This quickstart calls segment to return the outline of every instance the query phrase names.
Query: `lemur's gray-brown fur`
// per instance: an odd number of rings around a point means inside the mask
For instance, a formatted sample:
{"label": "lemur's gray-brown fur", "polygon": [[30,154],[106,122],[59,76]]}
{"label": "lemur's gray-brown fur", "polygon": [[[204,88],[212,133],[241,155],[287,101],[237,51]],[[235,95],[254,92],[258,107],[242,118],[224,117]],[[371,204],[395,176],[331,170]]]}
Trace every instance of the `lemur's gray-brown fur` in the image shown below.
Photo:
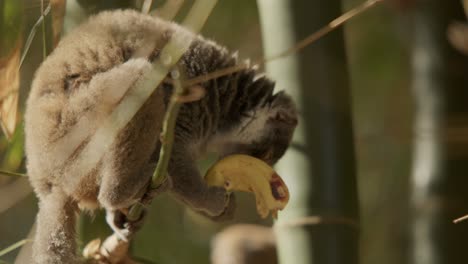
{"label": "lemur's gray-brown fur", "polygon": [[[130,122],[118,135],[117,139],[90,173],[82,176],[74,165],[75,155],[87,141],[85,140],[65,162],[58,162],[61,158],[54,150],[67,143],[62,141],[78,122],[88,119],[87,133],[92,134],[102,121],[112,110],[126,90],[132,89],[136,82],[151,66],[151,62],[174,32],[192,34],[177,25],[129,10],[104,12],[93,17],[65,37],[51,55],[45,60],[37,71],[27,103],[25,118],[26,148],[28,163],[27,167],[31,182],[39,199],[38,228],[34,244],[34,257],[36,264],[77,263],[74,233],[75,215],[79,208],[88,209],[102,208],[106,209],[110,226],[124,238],[131,233],[128,229],[131,223],[122,226],[122,212],[145,194],[159,154],[159,135],[166,105],[172,90],[171,84],[166,83],[154,92]],[[168,170],[170,182],[165,188],[176,197],[195,210],[215,220],[221,220],[232,215],[234,207],[234,197],[230,197],[223,188],[209,187],[205,184],[196,166],[196,159],[208,150],[215,151],[221,156],[237,153],[252,155],[272,164],[282,156],[290,142],[297,120],[295,107],[291,99],[282,92],[273,95],[274,83],[265,77],[257,76],[256,70],[252,68],[200,84],[206,89],[206,94],[201,100],[184,104],[179,113],[176,125],[174,146]],[[237,64],[236,56],[214,43],[194,35],[194,41],[179,63],[188,79]]]}

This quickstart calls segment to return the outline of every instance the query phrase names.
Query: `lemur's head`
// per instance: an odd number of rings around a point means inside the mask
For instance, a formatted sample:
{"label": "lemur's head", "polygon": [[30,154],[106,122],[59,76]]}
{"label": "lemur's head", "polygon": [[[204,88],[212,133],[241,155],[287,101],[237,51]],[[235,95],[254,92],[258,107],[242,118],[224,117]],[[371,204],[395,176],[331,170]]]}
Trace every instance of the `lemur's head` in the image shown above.
{"label": "lemur's head", "polygon": [[262,136],[253,142],[252,156],[259,158],[271,165],[277,162],[282,157],[289,146],[296,126],[298,122],[297,111],[294,103],[290,97],[282,91],[273,96],[271,104],[269,105],[270,109],[268,113],[268,117],[265,123]]}
{"label": "lemur's head", "polygon": [[293,133],[298,122],[298,114],[295,105],[290,96],[283,92],[279,92],[271,96],[268,101],[264,106],[257,108],[250,113],[248,117],[243,120],[243,125],[239,134],[240,137],[245,139],[245,145],[246,154],[259,158],[271,165],[277,162],[283,156],[291,141]]}

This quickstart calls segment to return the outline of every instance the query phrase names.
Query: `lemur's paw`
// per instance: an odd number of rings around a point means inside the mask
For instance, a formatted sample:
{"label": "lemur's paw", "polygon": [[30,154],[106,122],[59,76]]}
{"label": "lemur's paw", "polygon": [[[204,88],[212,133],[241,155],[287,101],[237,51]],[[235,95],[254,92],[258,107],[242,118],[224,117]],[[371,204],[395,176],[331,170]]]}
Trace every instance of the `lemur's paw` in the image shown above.
{"label": "lemur's paw", "polygon": [[210,200],[207,200],[208,203],[211,203],[213,211],[208,212],[204,210],[199,211],[204,215],[214,221],[226,221],[230,220],[234,217],[234,213],[236,208],[236,202],[234,194],[227,192],[224,188],[214,187],[210,187],[210,192],[216,196]]}
{"label": "lemur's paw", "polygon": [[134,221],[129,221],[126,215],[119,210],[107,211],[106,220],[108,224],[114,232],[121,240],[125,241],[129,241],[138,230],[142,227],[147,214],[146,208],[145,210],[144,208],[138,219]]}
{"label": "lemur's paw", "polygon": [[236,203],[235,195],[233,194],[227,194],[227,198],[228,200],[223,211],[220,215],[214,216],[209,216],[209,217],[211,220],[219,222],[232,220],[234,218],[234,214],[237,206]]}

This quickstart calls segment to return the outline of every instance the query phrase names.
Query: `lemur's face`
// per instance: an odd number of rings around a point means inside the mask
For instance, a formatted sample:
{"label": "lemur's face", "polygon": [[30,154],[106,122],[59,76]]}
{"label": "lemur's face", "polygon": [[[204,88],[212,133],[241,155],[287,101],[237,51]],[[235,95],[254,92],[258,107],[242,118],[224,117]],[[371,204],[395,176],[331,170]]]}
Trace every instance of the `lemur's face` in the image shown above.
{"label": "lemur's face", "polygon": [[262,138],[251,143],[251,151],[250,155],[261,159],[271,165],[275,163],[283,156],[291,141],[293,133],[298,121],[297,112],[295,105],[290,97],[282,92],[275,94],[270,104],[270,112],[271,114],[266,121]]}

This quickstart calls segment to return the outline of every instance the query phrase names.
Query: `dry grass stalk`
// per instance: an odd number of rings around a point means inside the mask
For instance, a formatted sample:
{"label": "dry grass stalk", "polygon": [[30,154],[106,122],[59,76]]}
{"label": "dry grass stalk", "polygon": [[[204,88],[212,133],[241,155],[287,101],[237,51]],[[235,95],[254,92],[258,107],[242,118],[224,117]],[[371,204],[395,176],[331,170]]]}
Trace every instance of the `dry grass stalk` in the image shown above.
{"label": "dry grass stalk", "polygon": [[[276,55],[266,58],[261,58],[253,61],[253,65],[263,65],[271,61],[279,59],[296,53],[313,43],[351,19],[355,17],[379,3],[381,3],[385,0],[369,0],[354,8],[353,8],[332,21],[296,44],[292,47]],[[240,71],[249,67],[249,62],[215,71],[199,77],[193,78],[183,83],[186,86],[193,86],[214,79]]]}

